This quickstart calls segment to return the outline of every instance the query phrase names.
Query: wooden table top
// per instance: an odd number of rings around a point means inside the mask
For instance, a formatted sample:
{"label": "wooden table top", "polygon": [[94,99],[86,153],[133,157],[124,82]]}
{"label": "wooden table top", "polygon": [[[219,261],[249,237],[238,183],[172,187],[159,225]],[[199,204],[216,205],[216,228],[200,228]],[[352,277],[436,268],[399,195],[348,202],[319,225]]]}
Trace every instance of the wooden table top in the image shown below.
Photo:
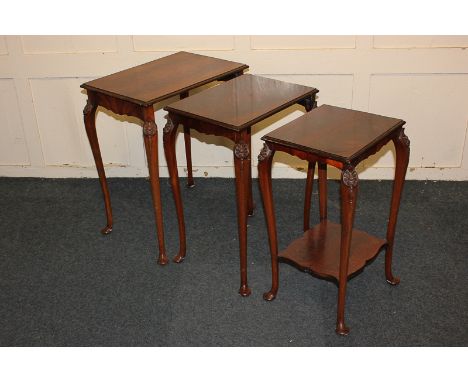
{"label": "wooden table top", "polygon": [[319,156],[345,162],[351,161],[398,128],[406,123],[402,120],[364,112],[326,105],[322,105],[287,124],[265,135],[262,139],[269,142],[277,143],[300,150],[313,153]]}
{"label": "wooden table top", "polygon": [[248,68],[248,65],[186,52],[179,52],[126,70],[125,70],[82,84],[82,88],[106,94],[144,106],[148,106],[167,98]]}
{"label": "wooden table top", "polygon": [[246,74],[229,81],[167,106],[164,110],[208,122],[234,130],[242,130],[285,108],[319,91],[314,88],[253,75]]}

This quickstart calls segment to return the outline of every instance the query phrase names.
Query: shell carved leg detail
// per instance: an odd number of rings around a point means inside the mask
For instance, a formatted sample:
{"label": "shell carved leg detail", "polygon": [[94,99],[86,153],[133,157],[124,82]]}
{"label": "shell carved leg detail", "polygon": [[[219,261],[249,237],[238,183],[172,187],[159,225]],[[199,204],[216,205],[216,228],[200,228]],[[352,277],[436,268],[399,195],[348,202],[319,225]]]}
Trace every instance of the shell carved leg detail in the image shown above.
{"label": "shell carved leg detail", "polygon": [[236,191],[238,224],[239,238],[241,285],[239,291],[242,297],[250,296],[251,292],[247,282],[247,227],[248,193],[248,176],[249,172],[247,167],[250,162],[248,159],[250,155],[248,144],[243,141],[238,141],[234,147],[234,157],[235,173]]}
{"label": "shell carved leg detail", "polygon": [[349,329],[345,324],[344,315],[345,317],[345,304],[348,275],[348,268],[354,218],[358,188],[358,175],[353,166],[349,165],[342,171],[340,191],[341,197],[341,233],[340,254],[338,300],[337,318],[336,329],[336,333],[340,335],[348,335]]}
{"label": "shell carved leg detail", "polygon": [[159,175],[158,152],[158,142],[157,127],[154,121],[154,111],[153,108],[146,110],[147,115],[143,127],[143,133],[146,153],[147,157],[149,172],[151,191],[152,195],[153,207],[156,223],[158,241],[159,253],[157,263],[160,265],[167,265],[168,260],[165,249],[164,236],[164,232],[160,186]]}

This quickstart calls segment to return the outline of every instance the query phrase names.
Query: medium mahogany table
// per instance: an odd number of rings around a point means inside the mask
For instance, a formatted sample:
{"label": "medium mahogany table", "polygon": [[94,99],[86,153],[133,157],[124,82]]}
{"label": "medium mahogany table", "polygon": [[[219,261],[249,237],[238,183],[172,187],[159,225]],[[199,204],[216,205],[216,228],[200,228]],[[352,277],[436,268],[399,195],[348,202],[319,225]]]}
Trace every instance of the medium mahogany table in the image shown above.
{"label": "medium mahogany table", "polygon": [[311,110],[314,106],[317,89],[300,85],[288,83],[253,75],[246,74],[165,107],[168,112],[168,121],[163,131],[164,146],[177,213],[179,228],[180,250],[174,261],[179,263],[184,259],[186,252],[186,239],[184,217],[178,176],[175,146],[178,125],[183,124],[185,128],[194,129],[202,133],[226,137],[235,143],[233,150],[235,169],[238,223],[240,250],[240,262],[241,284],[239,292],[242,296],[248,296],[251,292],[247,284],[247,214],[252,215],[254,207],[252,196],[251,157],[251,126],[280,111],[296,103],[303,105],[307,111]]}
{"label": "medium mahogany table", "polygon": [[[88,97],[86,106],[83,111],[85,127],[92,151],[100,182],[104,199],[107,221],[106,227],[100,231],[104,234],[109,234],[113,228],[112,211],[109,192],[97,137],[95,122],[96,107],[101,106],[119,115],[127,115],[136,117],[143,121],[143,132],[146,154],[148,163],[153,205],[156,221],[159,250],[158,264],[164,265],[168,262],[165,250],[159,178],[157,127],[155,123],[154,104],[176,95],[182,98],[188,97],[190,90],[216,80],[225,81],[242,74],[248,66],[243,64],[185,52],[180,52],[82,84],[81,87],[87,90]],[[191,159],[190,134],[188,130],[184,131],[189,181],[193,183]]]}
{"label": "medium mahogany table", "polygon": [[[271,301],[276,297],[279,283],[278,272],[278,260],[292,264],[301,270],[309,272],[323,278],[330,278],[338,282],[338,304],[336,332],[342,335],[348,334],[349,330],[345,325],[344,314],[346,287],[348,279],[361,269],[385,247],[385,271],[387,281],[392,285],[398,285],[399,279],[393,276],[391,268],[396,223],[405,176],[409,159],[410,147],[409,139],[404,133],[404,121],[373,114],[330,106],[323,105],[261,138],[266,142],[259,156],[258,168],[261,190],[268,230],[272,265],[272,286],[270,291],[264,294],[264,299]],[[394,144],[396,151],[396,167],[386,240],[374,237],[362,231],[353,229],[353,225],[358,189],[358,175],[355,169],[358,163],[378,151],[391,140]],[[304,235],[293,242],[284,250],[278,254],[277,235],[272,193],[271,175],[272,159],[276,151],[286,152],[309,162],[309,169],[304,210]],[[309,229],[310,201],[314,168],[317,161],[321,170],[326,172],[326,166],[331,165],[341,170],[341,225],[327,220],[327,206],[326,176],[319,178],[320,223]]]}

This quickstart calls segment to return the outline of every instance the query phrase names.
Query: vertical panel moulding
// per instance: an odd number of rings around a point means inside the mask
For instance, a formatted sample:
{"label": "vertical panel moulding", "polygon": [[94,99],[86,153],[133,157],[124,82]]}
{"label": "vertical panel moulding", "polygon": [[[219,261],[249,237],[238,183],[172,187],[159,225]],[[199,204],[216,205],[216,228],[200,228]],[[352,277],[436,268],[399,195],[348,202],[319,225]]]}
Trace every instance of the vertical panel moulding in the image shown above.
{"label": "vertical panel moulding", "polygon": [[9,55],[8,60],[15,64],[15,69],[14,82],[17,93],[17,99],[22,121],[23,130],[27,148],[30,166],[36,168],[45,168],[45,162],[37,120],[31,86],[29,77],[28,67],[24,62],[24,57],[21,40],[20,36],[8,36],[4,39],[6,40]]}
{"label": "vertical panel moulding", "polygon": [[8,55],[8,49],[6,41],[5,36],[0,36],[0,55]]}
{"label": "vertical panel moulding", "polygon": [[352,108],[356,110],[365,111],[369,111],[370,83],[371,69],[369,59],[372,52],[372,46],[373,36],[356,36],[356,52],[353,64],[354,68],[353,83]]}
{"label": "vertical panel moulding", "polygon": [[2,135],[0,141],[0,165],[28,165],[30,164],[21,115],[14,80],[9,78],[0,78],[0,126]]}
{"label": "vertical panel moulding", "polygon": [[[468,74],[441,74],[387,73],[372,76],[372,95],[370,112],[401,118],[407,122],[406,133],[412,142],[410,162],[410,167],[437,168],[459,168],[462,162],[468,115],[466,104],[468,93]],[[437,91],[437,107],[427,107],[432,106],[434,89]]]}
{"label": "vertical panel moulding", "polygon": [[[131,123],[126,123],[120,127],[124,129],[127,152],[127,165],[135,170],[133,175],[138,176],[143,174],[148,176],[148,170],[146,164],[142,134],[141,122],[135,118]],[[133,36],[127,35],[125,36],[117,36],[117,52],[119,59],[123,62],[128,61],[134,52],[134,45]]]}
{"label": "vertical panel moulding", "polygon": [[58,78],[33,78],[30,82],[38,128],[40,134],[43,153],[44,152],[45,166],[64,166],[62,165],[83,166],[88,165],[84,148],[83,142],[76,115],[76,110],[72,110],[77,107],[70,93],[77,80]]}

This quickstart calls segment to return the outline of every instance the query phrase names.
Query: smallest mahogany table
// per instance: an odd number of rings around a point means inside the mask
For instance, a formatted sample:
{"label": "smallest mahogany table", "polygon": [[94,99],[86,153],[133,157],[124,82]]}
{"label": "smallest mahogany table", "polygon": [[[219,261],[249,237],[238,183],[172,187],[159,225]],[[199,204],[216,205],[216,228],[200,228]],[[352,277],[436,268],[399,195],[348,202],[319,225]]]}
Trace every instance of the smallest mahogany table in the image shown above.
{"label": "smallest mahogany table", "polygon": [[[392,285],[398,285],[399,279],[393,276],[391,268],[395,231],[402,190],[409,159],[410,145],[409,139],[404,133],[403,120],[326,105],[323,105],[261,138],[266,142],[259,156],[258,165],[260,184],[268,231],[272,265],[272,289],[264,295],[264,299],[271,302],[276,296],[279,284],[278,269],[278,260],[290,263],[303,271],[309,272],[322,278],[330,278],[338,282],[338,304],[336,332],[342,335],[350,333],[344,322],[344,312],[347,281],[379,253],[382,248],[386,248],[385,261],[386,280]],[[391,139],[394,143],[396,151],[396,166],[386,240],[374,237],[362,231],[353,229],[353,225],[358,189],[358,175],[355,169],[359,162],[377,152]],[[304,235],[293,242],[284,250],[278,254],[276,226],[272,193],[271,171],[272,161],[275,151],[286,152],[309,162],[304,211]],[[310,202],[314,169],[317,162],[322,175],[328,164],[341,170],[341,225],[327,220],[327,198],[326,177],[319,176],[319,185],[320,223],[309,229]]]}

